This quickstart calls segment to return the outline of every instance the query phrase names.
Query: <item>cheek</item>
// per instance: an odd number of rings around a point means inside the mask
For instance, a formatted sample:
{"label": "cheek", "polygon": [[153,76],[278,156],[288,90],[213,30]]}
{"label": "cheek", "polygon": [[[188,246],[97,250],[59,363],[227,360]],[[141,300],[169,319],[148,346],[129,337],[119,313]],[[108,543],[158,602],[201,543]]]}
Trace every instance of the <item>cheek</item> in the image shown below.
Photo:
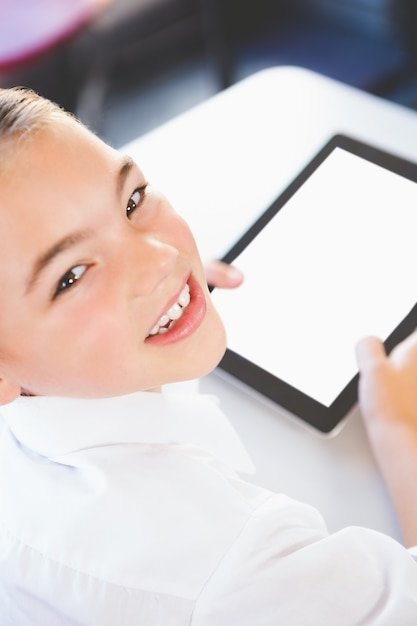
{"label": "cheek", "polygon": [[125,352],[127,347],[132,340],[131,331],[131,324],[126,312],[114,306],[107,306],[103,305],[94,310],[88,310],[78,311],[73,328],[73,338],[69,347],[72,353],[78,353],[86,360],[92,360],[111,359]]}
{"label": "cheek", "polygon": [[54,359],[45,364],[46,368],[53,372],[60,390],[59,395],[101,396],[109,394],[124,392],[124,382],[129,377],[131,370],[135,368],[138,356],[138,340],[126,316],[122,317],[123,312],[103,309],[96,316],[84,311],[78,315],[73,325],[71,333],[54,337]]}
{"label": "cheek", "polygon": [[[108,369],[109,365],[125,356],[126,348],[132,341],[130,324],[125,311],[115,305],[115,298],[110,298],[90,301],[80,308],[74,301],[74,307],[68,306],[64,316],[60,310],[56,322],[43,329],[42,341],[38,342],[37,351],[40,360],[48,361],[48,354],[52,356],[56,366],[75,372],[82,369],[95,368],[93,374]],[[49,350],[44,350],[47,345]]]}

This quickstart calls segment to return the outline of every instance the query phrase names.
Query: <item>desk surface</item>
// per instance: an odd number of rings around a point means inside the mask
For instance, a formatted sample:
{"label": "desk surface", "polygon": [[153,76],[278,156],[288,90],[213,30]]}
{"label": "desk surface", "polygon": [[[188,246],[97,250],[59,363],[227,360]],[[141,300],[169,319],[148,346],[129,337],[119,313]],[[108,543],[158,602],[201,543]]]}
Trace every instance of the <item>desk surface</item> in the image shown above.
{"label": "desk surface", "polygon": [[[417,113],[306,70],[292,67],[280,67],[259,72],[211,98],[204,103],[124,147],[125,151],[134,157],[150,181],[164,192],[178,211],[187,219],[193,230],[204,260],[221,256],[283,189],[332,135],[341,132],[358,138],[417,162]],[[216,372],[197,382],[202,392],[213,393],[219,397],[223,408],[241,437],[257,469],[248,479],[274,491],[281,491],[316,506],[323,514],[331,531],[347,525],[364,525],[400,538],[399,528],[383,483],[371,454],[359,412],[355,411],[335,437],[324,437],[285,415],[279,409]]]}

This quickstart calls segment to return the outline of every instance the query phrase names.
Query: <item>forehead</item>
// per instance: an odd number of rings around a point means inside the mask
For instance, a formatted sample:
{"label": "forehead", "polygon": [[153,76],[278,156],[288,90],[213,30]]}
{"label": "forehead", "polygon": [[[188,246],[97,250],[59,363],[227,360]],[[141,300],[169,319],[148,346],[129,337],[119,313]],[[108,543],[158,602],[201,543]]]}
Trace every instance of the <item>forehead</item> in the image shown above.
{"label": "forehead", "polygon": [[121,160],[121,155],[105,144],[77,122],[62,116],[62,119],[55,120],[14,145],[10,140],[5,155],[6,165],[0,169],[0,220],[24,214],[26,220],[30,220],[34,213],[39,212],[45,204],[54,203],[56,210],[65,207],[75,207],[87,194],[92,195],[99,192],[100,188],[108,188],[112,186]]}
{"label": "forehead", "polygon": [[4,182],[14,182],[17,175],[21,180],[22,174],[31,179],[40,177],[45,178],[54,174],[65,179],[65,174],[81,172],[91,173],[99,167],[110,167],[119,157],[118,153],[95,136],[85,127],[69,117],[63,115],[54,118],[32,132],[16,140],[12,138],[7,141],[7,147],[3,156],[4,166],[0,170],[0,177],[6,174]]}
{"label": "forehead", "polygon": [[122,157],[119,153],[105,144],[77,122],[64,118],[36,131],[33,135],[26,138],[14,152],[12,143],[8,148],[9,157],[8,166],[0,171],[0,263],[15,267],[18,263],[29,264],[42,247],[47,247],[71,231],[85,227],[103,213],[103,207],[109,206],[116,196],[117,187],[116,183]]}

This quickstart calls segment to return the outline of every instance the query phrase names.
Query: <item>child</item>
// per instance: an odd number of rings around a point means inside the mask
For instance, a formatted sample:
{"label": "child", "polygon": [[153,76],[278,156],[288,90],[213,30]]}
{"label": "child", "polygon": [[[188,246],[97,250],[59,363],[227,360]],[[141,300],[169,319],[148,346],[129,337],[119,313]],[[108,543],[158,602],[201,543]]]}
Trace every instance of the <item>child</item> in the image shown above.
{"label": "child", "polygon": [[[417,624],[417,565],[410,551],[384,534],[353,527],[331,535],[315,509],[242,481],[230,464],[240,466],[244,452],[215,403],[209,397],[156,393],[162,384],[202,376],[216,366],[225,349],[224,329],[209,297],[202,265],[189,229],[163,196],[153,189],[133,160],[107,146],[59,108],[28,91],[0,90],[0,399],[4,421],[0,454],[0,622],[2,626],[157,626],[387,625]],[[359,344],[362,409],[374,450],[391,492],[409,547],[417,544],[415,477],[417,473],[417,339],[414,334],[387,359],[378,340],[370,338]],[[224,440],[230,442],[231,456],[224,454]]]}

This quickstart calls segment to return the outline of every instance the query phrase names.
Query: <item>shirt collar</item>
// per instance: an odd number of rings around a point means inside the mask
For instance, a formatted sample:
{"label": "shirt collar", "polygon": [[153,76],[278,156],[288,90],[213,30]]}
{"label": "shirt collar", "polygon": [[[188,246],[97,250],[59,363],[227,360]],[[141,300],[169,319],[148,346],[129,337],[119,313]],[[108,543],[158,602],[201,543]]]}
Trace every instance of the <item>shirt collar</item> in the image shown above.
{"label": "shirt collar", "polygon": [[1,412],[10,429],[20,443],[41,455],[52,459],[83,449],[120,443],[171,443],[195,445],[207,451],[238,471],[254,473],[254,466],[237,434],[219,407],[215,397],[202,394],[157,393],[140,392],[123,396],[103,399],[73,399],[53,397],[20,397],[12,403],[1,407]]}

